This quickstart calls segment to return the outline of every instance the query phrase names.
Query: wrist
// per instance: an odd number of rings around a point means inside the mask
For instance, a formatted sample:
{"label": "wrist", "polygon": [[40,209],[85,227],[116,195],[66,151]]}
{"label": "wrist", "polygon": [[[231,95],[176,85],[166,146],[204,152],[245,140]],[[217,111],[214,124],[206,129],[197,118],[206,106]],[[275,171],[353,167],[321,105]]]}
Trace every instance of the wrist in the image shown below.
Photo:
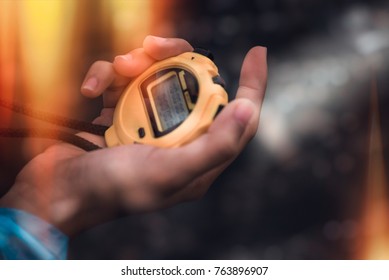
{"label": "wrist", "polygon": [[68,222],[75,213],[71,213],[71,207],[65,206],[66,202],[62,199],[55,198],[53,194],[54,190],[53,189],[45,190],[45,186],[41,187],[22,182],[17,181],[7,193],[0,199],[0,207],[16,209],[29,213],[43,220],[57,228],[61,231],[68,235],[72,234],[75,231],[67,225],[72,224]]}
{"label": "wrist", "polygon": [[83,192],[81,186],[76,184],[68,185],[62,185],[58,183],[53,187],[45,185],[40,186],[18,181],[12,187],[9,192],[0,199],[0,207],[18,209],[36,216],[57,228],[62,232],[68,236],[72,236],[80,232],[99,224],[110,220],[119,215],[117,211],[109,207],[104,207],[104,203],[97,203],[99,199]]}

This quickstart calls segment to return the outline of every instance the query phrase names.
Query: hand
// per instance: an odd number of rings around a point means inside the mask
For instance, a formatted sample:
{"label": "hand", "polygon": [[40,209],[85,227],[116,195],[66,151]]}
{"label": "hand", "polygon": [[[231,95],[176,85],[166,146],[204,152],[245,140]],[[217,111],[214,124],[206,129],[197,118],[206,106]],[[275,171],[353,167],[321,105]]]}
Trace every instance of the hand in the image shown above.
{"label": "hand", "polygon": [[[255,134],[258,126],[261,105],[264,97],[267,76],[266,49],[256,46],[248,52],[242,66],[239,88],[235,100],[229,103],[218,116],[207,132],[187,145],[178,148],[166,149],[145,145],[128,145],[87,152],[69,144],[62,143],[52,146],[29,162],[18,175],[14,185],[0,202],[0,206],[17,208],[27,211],[46,220],[67,234],[71,235],[95,225],[112,219],[121,214],[130,214],[161,209],[182,202],[201,198],[221,172],[233,161]],[[82,87],[82,94],[92,98],[103,94],[105,108],[95,122],[106,125],[111,125],[113,109],[123,89],[131,79],[139,74],[156,61],[188,51],[192,51],[190,44],[182,39],[166,39],[149,36],[144,39],[143,48],[136,49],[125,55],[116,57],[113,63],[99,61],[93,64],[87,74]],[[100,145],[104,145],[104,138],[82,132],[81,136]]]}

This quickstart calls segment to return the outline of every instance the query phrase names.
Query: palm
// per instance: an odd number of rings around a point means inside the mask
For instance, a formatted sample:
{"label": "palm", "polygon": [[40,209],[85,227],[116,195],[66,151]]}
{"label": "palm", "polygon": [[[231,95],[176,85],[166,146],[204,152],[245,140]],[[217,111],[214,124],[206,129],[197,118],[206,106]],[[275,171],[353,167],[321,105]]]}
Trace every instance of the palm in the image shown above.
{"label": "palm", "polygon": [[[192,142],[182,147],[171,149],[165,149],[144,145],[128,145],[111,148],[106,148],[88,153],[68,144],[58,144],[51,147],[31,161],[19,174],[14,186],[2,201],[2,205],[23,209],[47,220],[69,235],[112,218],[123,213],[132,213],[156,210],[184,201],[196,199],[202,196],[216,178],[242,150],[250,139],[254,136],[258,126],[259,113],[266,86],[266,52],[258,48],[254,48],[248,53],[242,67],[240,86],[235,101],[228,104],[215,120],[207,132]],[[130,79],[115,77],[112,64],[100,63],[91,67],[86,77],[97,77],[101,80],[96,89],[84,87],[84,94],[92,97],[100,95],[105,91],[105,106],[114,107],[123,87]],[[171,39],[157,47],[146,40],[144,47],[154,59],[163,59],[162,53],[174,55],[189,49],[188,43],[177,39]],[[136,49],[135,55],[130,64],[122,71],[129,77],[153,62],[150,57],[145,59],[145,54]],[[112,124],[112,108],[103,110],[101,116],[94,121],[106,125]],[[104,146],[104,138],[82,132],[80,136],[101,146]],[[115,61],[119,71],[127,61]],[[141,61],[147,63],[140,66]],[[132,67],[134,71],[129,73]]]}

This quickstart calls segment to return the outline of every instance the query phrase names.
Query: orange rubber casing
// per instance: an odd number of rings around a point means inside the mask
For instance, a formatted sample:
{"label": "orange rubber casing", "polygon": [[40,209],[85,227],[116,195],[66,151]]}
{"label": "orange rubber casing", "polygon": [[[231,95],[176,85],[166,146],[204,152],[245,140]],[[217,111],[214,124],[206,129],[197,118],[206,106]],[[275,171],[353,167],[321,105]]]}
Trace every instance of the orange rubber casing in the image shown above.
{"label": "orange rubber casing", "polygon": [[[228,95],[222,86],[214,82],[213,78],[218,76],[218,70],[215,64],[207,57],[194,52],[187,52],[180,55],[157,62],[131,82],[122,94],[115,109],[112,126],[106,131],[105,136],[106,143],[110,147],[137,143],[157,146],[160,147],[178,147],[190,142],[202,134],[205,133],[213,121],[220,107],[225,106],[228,102]],[[177,127],[165,135],[156,137],[151,126],[150,118],[147,111],[145,103],[142,97],[140,86],[146,79],[154,74],[158,71],[170,68],[181,68],[189,72],[197,79],[198,85],[198,97],[195,106],[184,121]],[[144,134],[140,136],[138,131],[142,127]]]}

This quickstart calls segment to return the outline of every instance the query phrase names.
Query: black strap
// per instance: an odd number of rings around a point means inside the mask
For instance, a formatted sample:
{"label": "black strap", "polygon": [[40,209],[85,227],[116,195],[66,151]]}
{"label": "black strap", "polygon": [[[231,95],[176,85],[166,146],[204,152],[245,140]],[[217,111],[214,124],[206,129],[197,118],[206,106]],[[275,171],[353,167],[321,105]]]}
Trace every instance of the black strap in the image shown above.
{"label": "black strap", "polygon": [[[108,127],[87,122],[72,119],[46,112],[39,111],[26,106],[19,105],[2,99],[0,99],[0,106],[11,110],[49,123],[68,128],[91,133],[97,135],[103,136]],[[87,151],[95,150],[101,148],[97,145],[85,139],[74,134],[56,129],[39,129],[41,128],[24,129],[0,128],[0,137],[34,137],[56,139],[64,141],[77,146]]]}
{"label": "black strap", "polygon": [[97,135],[103,136],[105,132],[108,128],[107,126],[99,125],[60,116],[51,113],[39,111],[35,109],[25,106],[20,105],[7,101],[0,99],[0,106],[11,110],[17,113],[20,113],[40,120],[60,126],[91,133]]}
{"label": "black strap", "polygon": [[4,128],[0,128],[0,137],[17,137],[15,138],[30,137],[45,138],[52,139],[61,140],[79,147],[87,151],[91,151],[102,148],[101,147],[81,137],[71,133],[56,129],[44,129],[40,128],[28,129],[20,128],[22,129]]}

